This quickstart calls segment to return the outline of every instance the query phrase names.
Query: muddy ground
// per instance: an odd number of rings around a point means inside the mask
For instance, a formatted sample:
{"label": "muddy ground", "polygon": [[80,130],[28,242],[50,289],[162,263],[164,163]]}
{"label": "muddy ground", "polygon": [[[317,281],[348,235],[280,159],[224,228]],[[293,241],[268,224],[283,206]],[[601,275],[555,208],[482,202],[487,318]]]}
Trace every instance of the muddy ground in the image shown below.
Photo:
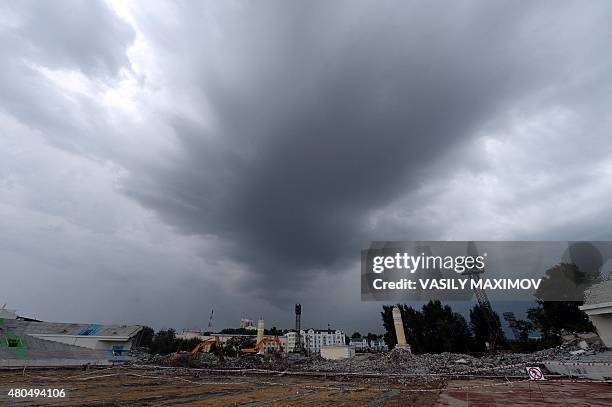
{"label": "muddy ground", "polygon": [[[563,405],[612,406],[612,384],[570,381],[530,382],[524,379],[478,378],[467,380],[449,380],[441,378],[412,377],[408,378],[386,377],[343,377],[324,375],[308,376],[268,373],[213,372],[178,368],[157,369],[153,368],[115,367],[106,369],[78,370],[46,370],[0,371],[0,405],[5,405],[138,406],[261,406],[462,406]],[[66,398],[10,398],[7,393],[12,389],[64,389]]]}
{"label": "muddy ground", "polygon": [[[131,405],[158,406],[170,405],[193,406],[211,405],[218,406],[255,406],[264,405],[319,406],[326,405],[349,406],[389,406],[408,405],[431,406],[438,397],[438,391],[416,392],[408,391],[418,389],[435,389],[444,387],[443,380],[425,381],[412,379],[401,382],[391,382],[367,379],[363,380],[355,379],[346,380],[321,377],[303,377],[275,375],[258,375],[224,374],[182,370],[129,369],[116,367],[111,369],[91,370],[86,372],[71,370],[51,370],[29,371],[0,371],[0,405],[32,405],[117,406]],[[66,399],[26,398],[7,398],[9,388],[65,389]]]}

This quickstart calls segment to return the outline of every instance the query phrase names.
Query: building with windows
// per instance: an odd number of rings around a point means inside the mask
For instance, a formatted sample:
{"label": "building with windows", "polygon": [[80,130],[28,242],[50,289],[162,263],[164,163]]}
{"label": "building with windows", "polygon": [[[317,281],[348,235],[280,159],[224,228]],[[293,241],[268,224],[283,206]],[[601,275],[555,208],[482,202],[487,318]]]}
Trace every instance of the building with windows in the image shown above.
{"label": "building with windows", "polygon": [[388,351],[388,347],[386,343],[383,338],[381,338],[370,341],[370,350],[376,352],[383,352]]}
{"label": "building with windows", "polygon": [[195,329],[183,329],[182,331],[175,334],[175,338],[183,340],[200,339],[205,335],[203,331]]}
{"label": "building with windows", "polygon": [[585,293],[585,298],[584,305],[578,307],[586,313],[595,327],[598,334],[605,346],[612,347],[612,280],[607,280],[590,287]]}
{"label": "building with windows", "polygon": [[322,346],[320,352],[320,356],[326,359],[333,360],[337,360],[350,358],[355,356],[355,350],[352,346],[342,345],[329,345],[325,346]]}
{"label": "building with windows", "polygon": [[244,318],[243,317],[240,321],[240,328],[248,330],[256,331],[258,329],[257,328],[254,324],[253,320]]}
{"label": "building with windows", "polygon": [[355,350],[360,352],[364,352],[369,350],[369,346],[368,342],[366,338],[360,337],[362,338],[355,338],[351,339],[349,345],[355,349]]}
{"label": "building with windows", "polygon": [[2,309],[0,315],[0,368],[35,367],[52,367],[94,365],[109,365],[116,362],[126,361],[130,359],[128,354],[133,345],[137,345],[143,327],[135,325],[112,325],[46,322],[20,317],[12,310]]}
{"label": "building with windows", "polygon": [[[305,350],[310,353],[320,353],[322,346],[332,346],[345,345],[345,335],[343,331],[337,330],[321,330],[309,329],[300,331],[300,336],[302,344]],[[287,339],[287,348],[290,353],[296,350],[297,340],[298,335],[296,331],[291,331],[284,335]]]}
{"label": "building with windows", "polygon": [[349,345],[359,352],[365,352],[369,351],[378,352],[387,351],[388,347],[385,342],[383,338],[380,338],[369,341],[366,338],[362,337],[360,338],[355,338],[351,339]]}

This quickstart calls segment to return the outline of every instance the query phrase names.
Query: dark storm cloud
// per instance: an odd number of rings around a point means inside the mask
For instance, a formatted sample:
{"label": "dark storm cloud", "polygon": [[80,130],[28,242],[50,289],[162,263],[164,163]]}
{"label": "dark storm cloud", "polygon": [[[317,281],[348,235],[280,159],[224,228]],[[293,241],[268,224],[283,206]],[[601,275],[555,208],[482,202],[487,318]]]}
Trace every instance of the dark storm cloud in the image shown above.
{"label": "dark storm cloud", "polygon": [[[132,177],[126,188],[129,193],[186,233],[219,235],[236,243],[234,257],[251,266],[266,288],[298,286],[297,282],[316,270],[332,270],[346,259],[357,259],[362,243],[382,237],[384,230],[368,231],[368,214],[427,181],[427,166],[503,112],[535,94],[555,89],[604,53],[609,33],[602,15],[588,14],[589,23],[572,21],[572,13],[580,11],[567,2],[561,10],[553,10],[552,3],[485,3],[435,4],[420,2],[346,3],[344,8],[311,3],[270,2],[241,4],[243,8],[222,13],[215,31],[191,23],[203,17],[191,10],[176,17],[190,29],[192,58],[178,60],[196,67],[186,75],[191,84],[187,89],[210,113],[210,121],[204,125],[180,116],[169,119],[183,146],[172,167],[149,169],[150,177]],[[151,25],[143,31],[155,36]],[[406,230],[404,238],[418,238]]]}
{"label": "dark storm cloud", "polygon": [[[223,307],[217,327],[232,326],[245,311],[285,327],[291,324],[293,301],[303,302],[305,325],[379,330],[377,304],[359,304],[359,250],[373,240],[610,239],[612,162],[609,157],[612,68],[610,52],[612,9],[608,2],[529,2],[254,2],[110,2],[5,2],[0,5],[0,128],[0,257],[11,271],[6,286],[15,287],[2,302],[49,320],[128,322],[204,327],[203,309]],[[112,307],[98,307],[112,298]]]}

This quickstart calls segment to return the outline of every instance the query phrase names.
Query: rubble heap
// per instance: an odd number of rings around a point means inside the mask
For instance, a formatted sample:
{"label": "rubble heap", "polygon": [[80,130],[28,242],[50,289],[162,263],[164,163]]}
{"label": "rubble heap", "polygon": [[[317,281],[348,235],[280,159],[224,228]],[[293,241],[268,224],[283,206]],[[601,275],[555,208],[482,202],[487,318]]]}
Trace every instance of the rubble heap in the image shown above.
{"label": "rubble heap", "polygon": [[146,354],[142,352],[133,355],[135,365],[147,365],[235,370],[240,369],[262,369],[280,371],[345,373],[422,375],[426,374],[455,375],[507,375],[524,374],[526,366],[548,361],[571,362],[583,361],[594,362],[610,362],[612,358],[612,350],[605,348],[596,334],[586,333],[584,334],[566,334],[562,336],[564,342],[560,346],[528,354],[516,353],[499,353],[482,357],[452,353],[428,354],[413,354],[406,348],[395,348],[391,352],[359,354],[352,358],[337,360],[326,360],[319,356],[305,357],[298,355],[277,354],[273,355],[243,355],[236,357],[226,357],[222,362],[214,354],[201,352],[196,358],[192,358],[187,351],[164,356]]}
{"label": "rubble heap", "polygon": [[372,373],[436,374],[459,375],[469,373],[485,375],[489,374],[502,375],[523,374],[526,365],[551,360],[573,362],[581,360],[585,356],[590,355],[596,357],[592,360],[608,361],[612,360],[612,352],[600,346],[592,345],[583,350],[579,341],[578,344],[565,344],[558,347],[529,354],[511,353],[503,353],[477,358],[469,355],[449,353],[415,355],[404,349],[395,349],[388,353],[360,355],[354,358],[341,360],[326,360],[319,357],[312,357],[292,366],[292,369],[308,371],[327,372]]}

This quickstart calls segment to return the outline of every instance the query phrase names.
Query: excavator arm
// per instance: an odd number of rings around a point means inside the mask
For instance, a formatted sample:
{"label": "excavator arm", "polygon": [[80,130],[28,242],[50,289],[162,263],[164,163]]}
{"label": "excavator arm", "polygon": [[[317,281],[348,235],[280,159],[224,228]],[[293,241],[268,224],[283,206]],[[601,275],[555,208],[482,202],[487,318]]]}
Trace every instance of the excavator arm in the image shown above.
{"label": "excavator arm", "polygon": [[214,344],[216,353],[220,361],[223,361],[222,343],[218,335],[213,338],[200,341],[192,350],[190,353],[191,359],[195,358],[200,351],[209,351],[212,345]]}
{"label": "excavator arm", "polygon": [[278,352],[281,350],[280,340],[277,335],[274,339],[267,338],[263,338],[260,342],[256,344],[254,348],[248,348],[239,350],[243,353],[247,353],[251,354],[253,353],[257,353],[266,345],[270,344],[274,344],[275,346],[275,351]]}

